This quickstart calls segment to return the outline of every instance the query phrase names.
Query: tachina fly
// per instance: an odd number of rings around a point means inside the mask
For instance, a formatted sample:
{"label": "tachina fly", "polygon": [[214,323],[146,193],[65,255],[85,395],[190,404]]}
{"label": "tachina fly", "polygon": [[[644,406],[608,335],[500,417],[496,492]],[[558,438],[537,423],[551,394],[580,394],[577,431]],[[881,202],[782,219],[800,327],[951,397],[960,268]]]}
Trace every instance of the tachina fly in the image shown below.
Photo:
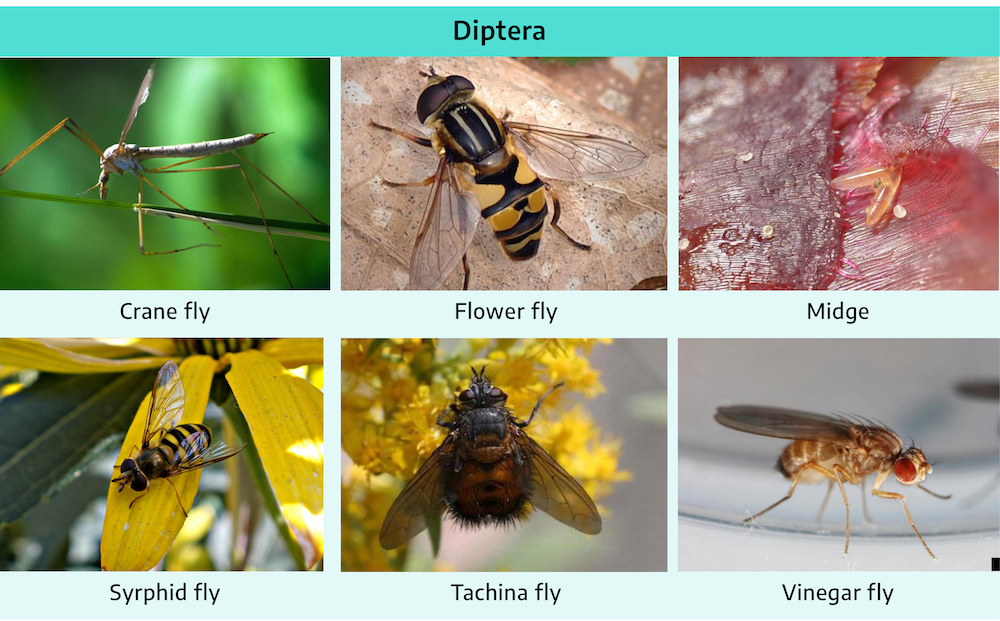
{"label": "tachina fly", "polygon": [[485,367],[477,371],[473,369],[470,384],[438,419],[437,423],[449,430],[448,435],[404,488],[387,513],[379,537],[381,546],[387,550],[399,547],[424,530],[445,511],[458,523],[470,526],[507,525],[526,518],[532,506],[540,509],[559,521],[587,534],[596,535],[601,531],[602,523],[595,504],[583,487],[525,432],[545,398],[562,384],[557,384],[539,398],[527,420],[518,420],[506,405],[507,395],[484,375]]}

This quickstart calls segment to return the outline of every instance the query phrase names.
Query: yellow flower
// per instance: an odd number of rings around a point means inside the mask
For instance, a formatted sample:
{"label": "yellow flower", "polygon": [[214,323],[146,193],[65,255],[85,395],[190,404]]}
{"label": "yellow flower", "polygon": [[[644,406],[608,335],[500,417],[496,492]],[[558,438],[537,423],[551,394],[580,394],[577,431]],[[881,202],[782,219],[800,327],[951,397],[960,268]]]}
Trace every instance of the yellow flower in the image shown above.
{"label": "yellow flower", "polygon": [[[507,406],[520,418],[526,421],[539,397],[560,381],[566,384],[548,397],[530,427],[531,434],[598,500],[609,496],[615,484],[629,479],[630,474],[618,469],[619,443],[603,436],[580,404],[571,402],[575,393],[590,398],[603,392],[599,372],[591,367],[587,356],[596,343],[588,340],[549,339],[501,340],[469,339],[446,351],[434,340],[366,340],[346,339],[341,342],[342,374],[342,448],[353,465],[352,474],[343,484],[342,521],[342,569],[353,570],[398,568],[399,562],[388,562],[377,541],[382,519],[398,491],[445,438],[446,432],[436,421],[469,383],[470,367],[486,365],[489,380],[508,394]],[[388,489],[380,474],[392,474],[397,483]]]}
{"label": "yellow flower", "polygon": [[[323,559],[323,488],[322,392],[316,386],[285,369],[323,364],[321,339],[135,339],[111,341],[92,339],[0,339],[0,367],[30,368],[63,376],[44,376],[35,385],[0,402],[0,414],[18,415],[30,408],[35,421],[52,418],[72,444],[59,444],[55,434],[46,434],[18,457],[23,464],[6,463],[3,468],[31,468],[34,461],[47,459],[61,466],[44,476],[61,477],[67,469],[79,468],[95,447],[111,434],[129,428],[116,463],[136,457],[141,448],[154,372],[168,360],[179,360],[184,404],[179,423],[201,423],[210,396],[225,403],[231,423],[242,428],[247,447],[240,456],[257,469],[258,488],[274,502],[269,505],[292,554],[304,568],[315,566]],[[101,564],[106,569],[148,569],[158,564],[178,534],[197,490],[200,469],[160,481],[154,478],[142,499],[132,504],[137,494],[119,492],[119,484],[109,482],[108,503],[101,545]],[[38,501],[44,488],[4,489],[0,481],[0,496],[17,500],[2,509],[1,523],[14,511],[22,512]],[[321,382],[322,373],[297,372]],[[78,447],[79,455],[65,454],[67,446]],[[226,396],[230,390],[239,406]],[[225,463],[235,468],[235,459]]]}

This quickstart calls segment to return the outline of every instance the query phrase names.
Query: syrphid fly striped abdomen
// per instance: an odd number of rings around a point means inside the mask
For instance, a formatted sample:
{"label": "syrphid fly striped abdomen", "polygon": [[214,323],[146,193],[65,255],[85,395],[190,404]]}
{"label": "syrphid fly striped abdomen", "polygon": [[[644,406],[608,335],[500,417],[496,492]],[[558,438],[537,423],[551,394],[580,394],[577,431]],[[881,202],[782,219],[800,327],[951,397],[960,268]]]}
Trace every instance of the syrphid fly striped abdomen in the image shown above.
{"label": "syrphid fly striped abdomen", "polygon": [[438,289],[461,261],[465,272],[464,288],[468,288],[470,271],[465,256],[472,242],[479,217],[487,219],[508,258],[525,261],[538,253],[549,202],[552,206],[551,226],[577,248],[589,251],[590,247],[573,239],[558,224],[561,206],[555,191],[535,173],[535,169],[554,179],[591,181],[612,179],[634,174],[645,168],[647,155],[627,143],[591,134],[499,120],[486,105],[475,99],[475,86],[463,76],[439,76],[430,69],[428,83],[417,100],[417,117],[433,133],[429,139],[371,122],[375,126],[432,149],[441,156],[436,173],[422,183],[384,183],[391,186],[433,184],[410,261],[410,289]]}
{"label": "syrphid fly striped abdomen", "polygon": [[[135,491],[144,491],[148,485],[148,479],[161,476],[173,466],[191,459],[206,450],[211,445],[211,431],[203,425],[190,423],[180,425],[167,431],[158,445],[143,452],[135,459],[128,459],[123,462],[122,469],[123,474],[129,470],[135,470],[129,486]],[[132,468],[127,468],[131,461]]]}
{"label": "syrphid fly striped abdomen", "polygon": [[[177,424],[184,411],[185,397],[179,369],[174,361],[168,361],[160,369],[151,394],[141,445],[136,456],[125,459],[120,466],[120,475],[111,481],[120,483],[118,491],[122,492],[127,484],[130,489],[141,494],[131,501],[130,507],[147,493],[152,479],[164,479],[173,487],[170,478],[222,461],[240,452],[245,446],[231,448],[221,442],[213,446],[211,432],[207,427],[199,423]],[[174,486],[174,493],[186,517],[187,512]]]}

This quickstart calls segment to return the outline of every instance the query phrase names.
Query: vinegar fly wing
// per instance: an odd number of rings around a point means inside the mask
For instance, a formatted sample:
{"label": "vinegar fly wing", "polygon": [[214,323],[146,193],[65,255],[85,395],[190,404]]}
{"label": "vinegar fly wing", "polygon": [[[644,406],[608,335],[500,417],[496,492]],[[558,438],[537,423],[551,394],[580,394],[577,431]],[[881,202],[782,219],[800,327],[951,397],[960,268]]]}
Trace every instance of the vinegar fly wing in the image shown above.
{"label": "vinegar fly wing", "polygon": [[595,535],[602,530],[602,521],[595,504],[583,487],[552,458],[545,450],[526,434],[522,434],[519,440],[519,446],[529,454],[532,467],[530,500],[533,505],[557,520],[586,534]]}
{"label": "vinegar fly wing", "polygon": [[515,138],[517,146],[528,156],[533,168],[543,177],[564,180],[602,181],[633,175],[645,169],[648,163],[648,156],[637,148],[624,142],[598,135],[515,122],[506,122],[505,126]]}
{"label": "vinegar fly wing", "polygon": [[718,408],[715,418],[720,424],[733,429],[754,434],[789,439],[801,439],[820,440],[842,444],[854,442],[851,432],[852,423],[847,419],[795,410],[763,406],[738,405]]}
{"label": "vinegar fly wing", "polygon": [[472,243],[475,231],[481,217],[478,199],[472,190],[474,181],[468,173],[458,168],[446,157],[442,157],[438,167],[428,203],[416,241],[410,265],[410,278],[409,289],[414,290],[431,290],[440,288],[446,279],[457,266]]}

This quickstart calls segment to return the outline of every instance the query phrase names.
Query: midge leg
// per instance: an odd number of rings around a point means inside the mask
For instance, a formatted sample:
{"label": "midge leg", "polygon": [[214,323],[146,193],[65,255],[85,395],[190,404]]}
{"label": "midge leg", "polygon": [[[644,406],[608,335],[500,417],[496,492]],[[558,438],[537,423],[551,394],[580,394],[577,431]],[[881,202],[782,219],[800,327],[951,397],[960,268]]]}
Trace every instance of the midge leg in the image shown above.
{"label": "midge leg", "polygon": [[557,193],[549,183],[545,182],[544,184],[551,201],[553,208],[553,216],[550,225],[561,235],[576,247],[582,250],[588,251],[591,250],[591,246],[582,243],[575,240],[558,225],[558,221],[561,214],[561,204]]}

